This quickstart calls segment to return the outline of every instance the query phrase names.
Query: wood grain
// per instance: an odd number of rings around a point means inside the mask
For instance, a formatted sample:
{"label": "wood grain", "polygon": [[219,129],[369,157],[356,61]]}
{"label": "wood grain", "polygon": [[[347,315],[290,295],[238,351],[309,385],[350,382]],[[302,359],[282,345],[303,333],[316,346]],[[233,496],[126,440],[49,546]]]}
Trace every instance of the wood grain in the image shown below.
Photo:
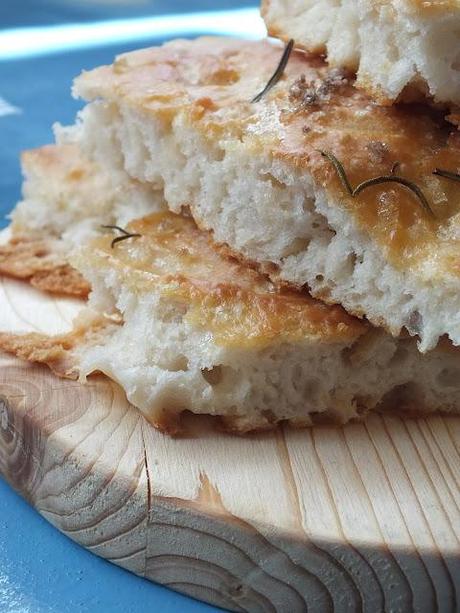
{"label": "wood grain", "polygon": [[[268,612],[454,612],[460,610],[460,418],[439,416],[404,420],[391,416],[373,416],[365,422],[340,428],[320,427],[302,431],[286,430],[242,438],[218,432],[209,418],[189,416],[187,438],[173,439],[156,432],[126,400],[118,386],[101,376],[84,385],[55,378],[47,369],[4,357],[0,361],[0,472],[43,515],[61,531],[96,554],[138,574],[195,597],[233,611]],[[18,282],[0,279],[0,330],[61,332],[69,328],[80,303],[67,299],[54,300]]]}

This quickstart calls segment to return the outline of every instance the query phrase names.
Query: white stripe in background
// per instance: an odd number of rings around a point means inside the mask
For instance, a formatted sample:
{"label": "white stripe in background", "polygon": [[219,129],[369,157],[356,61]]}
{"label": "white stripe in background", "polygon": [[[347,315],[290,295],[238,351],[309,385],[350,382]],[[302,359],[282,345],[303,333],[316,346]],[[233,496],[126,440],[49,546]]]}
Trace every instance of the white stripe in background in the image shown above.
{"label": "white stripe in background", "polygon": [[12,105],[3,98],[0,95],[0,117],[8,115],[17,114],[18,114],[22,113],[21,109]]}
{"label": "white stripe in background", "polygon": [[230,35],[252,39],[258,39],[266,36],[265,26],[259,14],[259,8],[223,11],[202,12],[131,19],[69,24],[54,26],[17,28],[0,31],[0,61],[31,57],[116,43],[141,41],[158,37],[170,38],[180,36],[191,36],[204,33],[223,35]]}

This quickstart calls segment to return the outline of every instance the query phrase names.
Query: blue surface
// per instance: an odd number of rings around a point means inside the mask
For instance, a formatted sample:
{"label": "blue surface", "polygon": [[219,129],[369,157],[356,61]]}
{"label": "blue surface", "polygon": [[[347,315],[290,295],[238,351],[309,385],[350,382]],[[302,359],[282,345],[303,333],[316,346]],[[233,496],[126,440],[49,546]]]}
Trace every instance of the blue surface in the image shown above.
{"label": "blue surface", "polygon": [[0,479],[0,613],[83,613],[87,612],[140,613],[167,613],[179,611],[185,613],[205,613],[219,610],[151,583],[121,569],[92,554],[74,543],[56,530]]}
{"label": "blue surface", "polygon": [[[217,611],[217,609],[187,598],[141,579],[110,564],[79,547],[52,527],[0,479],[0,613],[52,613],[119,612],[127,613],[179,611],[183,613]],[[115,54],[140,46],[123,44],[5,62],[0,62],[0,96],[12,105],[21,109],[21,115],[0,116],[0,227],[6,224],[5,215],[19,198],[21,178],[18,157],[21,150],[41,145],[52,140],[51,126],[53,122],[71,123],[80,104],[69,96],[71,79],[83,69],[110,62]],[[117,0],[86,0],[79,2],[71,0],[0,0],[0,31],[6,28],[136,17],[147,15],[254,6],[257,2],[250,0],[227,1],[223,0],[204,0],[197,2],[162,0],[143,0],[124,2]],[[142,44],[160,44],[161,40],[153,39]]]}
{"label": "blue surface", "polygon": [[[21,151],[48,143],[53,141],[52,126],[54,122],[69,124],[74,122],[75,115],[82,103],[72,98],[70,94],[72,78],[84,70],[103,64],[111,63],[115,54],[138,48],[139,45],[125,44],[121,46],[106,46],[99,48],[4,62],[0,62],[0,96],[10,104],[22,110],[20,115],[7,115],[0,118],[0,227],[6,225],[5,215],[19,199],[21,180],[19,157]],[[145,42],[145,46],[163,43],[162,39],[154,39]]]}
{"label": "blue surface", "polygon": [[257,6],[259,2],[252,0],[201,0],[197,1],[177,0],[107,0],[23,0],[17,2],[11,0],[0,0],[0,28],[24,27],[31,25],[44,25],[59,24],[71,22],[84,22],[109,19],[129,18],[196,11],[214,11],[231,8]]}

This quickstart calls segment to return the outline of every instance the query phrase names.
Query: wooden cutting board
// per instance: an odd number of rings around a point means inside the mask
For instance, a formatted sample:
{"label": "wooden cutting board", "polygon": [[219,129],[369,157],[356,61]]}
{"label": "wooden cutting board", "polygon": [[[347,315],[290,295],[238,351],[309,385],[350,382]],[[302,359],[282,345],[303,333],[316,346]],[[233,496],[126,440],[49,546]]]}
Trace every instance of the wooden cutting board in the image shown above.
{"label": "wooden cutting board", "polygon": [[[374,416],[362,423],[341,428],[321,427],[301,431],[285,430],[244,438],[218,433],[210,420],[190,417],[188,436],[176,440],[156,432],[126,400],[120,388],[103,377],[95,378],[86,386],[56,378],[47,369],[0,356],[0,473],[52,524],[90,551],[142,576],[208,602],[234,611],[267,612],[454,612],[460,608],[460,418],[437,417],[418,419]],[[49,298],[19,282],[4,279],[0,281],[0,330],[58,332],[68,329],[80,303]]]}

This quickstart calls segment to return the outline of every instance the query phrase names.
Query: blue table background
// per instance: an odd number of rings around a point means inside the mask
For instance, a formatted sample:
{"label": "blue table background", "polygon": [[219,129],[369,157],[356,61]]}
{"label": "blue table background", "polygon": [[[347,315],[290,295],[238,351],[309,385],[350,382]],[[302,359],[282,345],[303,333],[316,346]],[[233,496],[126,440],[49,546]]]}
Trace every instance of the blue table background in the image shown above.
{"label": "blue table background", "polygon": [[[184,0],[17,0],[0,0],[0,97],[19,110],[20,114],[0,115],[0,227],[7,225],[5,216],[19,198],[21,178],[18,158],[21,150],[38,146],[52,141],[52,122],[72,123],[76,112],[81,104],[70,97],[71,79],[83,69],[110,62],[115,54],[142,46],[164,42],[160,38],[138,42],[108,45],[37,56],[31,55],[17,59],[2,59],[2,34],[13,28],[39,27],[69,23],[86,23],[101,20],[126,19],[185,12],[230,9],[257,5],[253,0],[201,0],[195,3]],[[67,613],[104,612],[127,613],[179,611],[183,613],[217,611],[217,609],[187,598],[141,579],[110,564],[79,547],[52,527],[0,479],[0,613]]]}

